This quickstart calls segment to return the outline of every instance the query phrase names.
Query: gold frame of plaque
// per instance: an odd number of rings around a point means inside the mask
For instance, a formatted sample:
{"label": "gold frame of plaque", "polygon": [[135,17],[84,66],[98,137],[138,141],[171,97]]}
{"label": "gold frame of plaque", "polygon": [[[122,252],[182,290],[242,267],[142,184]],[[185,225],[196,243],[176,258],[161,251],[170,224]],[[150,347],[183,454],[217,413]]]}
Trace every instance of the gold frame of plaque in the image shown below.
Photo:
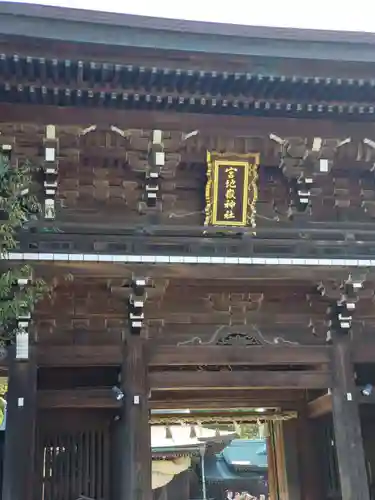
{"label": "gold frame of plaque", "polygon": [[206,200],[205,219],[205,225],[239,227],[256,227],[256,204],[258,197],[258,172],[260,160],[260,153],[251,153],[243,154],[207,152],[207,180],[205,196]]}

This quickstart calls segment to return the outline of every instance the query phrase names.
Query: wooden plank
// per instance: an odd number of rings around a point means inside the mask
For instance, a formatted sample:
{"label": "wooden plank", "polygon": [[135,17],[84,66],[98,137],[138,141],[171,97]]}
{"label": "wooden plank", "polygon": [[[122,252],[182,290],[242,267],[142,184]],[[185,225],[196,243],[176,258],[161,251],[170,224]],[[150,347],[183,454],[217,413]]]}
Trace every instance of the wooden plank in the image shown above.
{"label": "wooden plank", "polygon": [[330,358],[330,346],[290,346],[286,347],[282,346],[218,346],[212,345],[206,346],[198,345],[196,346],[183,346],[179,347],[171,346],[159,346],[151,353],[150,362],[150,366],[175,365],[275,365],[308,364],[321,364],[328,363]]}
{"label": "wooden plank", "polygon": [[[225,391],[215,390],[196,392],[169,391],[165,393],[158,391],[151,393],[150,408],[155,409],[179,409],[184,408],[221,410],[226,407],[235,408],[270,408],[279,407],[286,410],[297,410],[304,402],[305,395],[303,390],[294,390],[272,389],[263,390],[254,389],[250,390]],[[106,408],[110,409],[119,408],[121,404],[116,401],[110,388],[100,389],[89,388],[85,389],[53,390],[44,390],[38,391],[38,407],[44,409],[57,409],[70,408],[80,409],[89,408],[93,409]]]}
{"label": "wooden plank", "polygon": [[[71,346],[63,346],[37,345],[37,361],[39,366],[44,367],[83,367],[120,365],[122,357],[121,352],[121,346],[117,345],[105,345],[93,346],[89,345],[81,346],[77,345]],[[105,333],[103,330],[103,338],[105,338]]]}
{"label": "wooden plank", "polygon": [[309,402],[307,406],[308,406],[307,412],[308,418],[314,419],[325,415],[332,412],[332,395],[327,393]]}
{"label": "wooden plank", "polygon": [[370,500],[364,450],[356,391],[353,365],[350,354],[350,345],[346,338],[336,338],[334,341],[332,363],[333,382],[332,387],[332,404],[336,451],[340,478],[342,500]]}
{"label": "wooden plank", "polygon": [[[217,346],[213,345],[207,346],[198,345],[175,347],[177,346],[160,346],[154,347],[150,343],[150,366],[175,365],[255,365],[322,364],[329,362],[331,350],[331,346],[251,346],[247,347]],[[37,345],[37,361],[39,366],[46,367],[71,367],[108,366],[121,365],[121,348],[117,345],[101,345],[97,346],[85,345],[65,346]],[[353,344],[353,358],[355,363],[369,363],[375,361],[375,342],[365,342]],[[6,369],[6,362],[2,362],[1,367]],[[106,334],[103,330],[103,339]]]}
{"label": "wooden plank", "polygon": [[[239,346],[235,347],[229,346],[217,346],[213,345],[207,346],[197,345],[176,347],[176,346],[154,346],[150,343],[150,356],[149,367],[179,365],[260,365],[323,364],[329,362],[330,346],[276,346]],[[121,347],[117,345],[79,346],[60,346],[38,345],[37,358],[39,366],[48,367],[106,366],[119,365],[121,361]],[[105,338],[105,331],[102,336]]]}
{"label": "wooden plank", "polygon": [[44,390],[38,391],[37,398],[38,407],[47,409],[76,408],[114,408],[119,407],[119,403],[115,399],[110,389],[106,388],[107,389],[96,389],[52,390]]}
{"label": "wooden plank", "polygon": [[108,126],[115,125],[122,129],[149,129],[176,130],[184,132],[192,130],[209,130],[213,134],[220,134],[224,136],[256,136],[269,135],[270,131],[282,137],[298,137],[302,134],[311,137],[339,138],[352,137],[367,137],[375,134],[375,125],[368,123],[347,122],[313,119],[277,118],[273,117],[213,115],[159,111],[129,110],[118,109],[61,107],[45,105],[31,105],[0,103],[0,122],[12,122],[65,125],[81,125],[86,128],[88,124],[93,123],[99,126]]}
{"label": "wooden plank", "polygon": [[309,409],[305,406],[300,413],[295,423],[297,432],[297,449],[300,474],[301,494],[301,500],[322,500],[322,484],[319,457],[319,452],[314,433],[314,422],[308,418]]}
{"label": "wooden plank", "polygon": [[[311,280],[315,283],[328,278],[342,280],[346,278],[350,268],[343,266],[328,267],[322,266],[284,265],[286,266],[262,265],[247,266],[225,264],[220,266],[220,272],[218,276],[217,266],[208,264],[191,265],[181,264],[160,264],[156,265],[144,263],[119,264],[102,262],[77,261],[63,262],[55,261],[52,267],[48,261],[34,261],[34,267],[45,277],[63,276],[69,273],[78,276],[103,277],[107,278],[130,277],[134,275],[146,275],[152,279],[167,279],[172,278],[206,280],[228,279],[232,280],[241,279],[282,279]],[[10,266],[18,265],[17,261],[10,261]],[[370,268],[369,273],[370,277],[374,275]]]}
{"label": "wooden plank", "polygon": [[276,406],[291,409],[298,407],[305,401],[305,391],[297,389],[296,390],[270,389],[252,389],[232,391],[224,391],[212,390],[203,390],[198,393],[195,391],[190,392],[172,391],[154,391],[151,396],[151,408],[156,409],[191,408],[200,409],[210,408],[215,409],[221,409],[227,407],[247,408],[262,407],[272,407]]}
{"label": "wooden plank", "polygon": [[230,371],[198,371],[194,372],[171,371],[167,372],[150,372],[150,385],[153,390],[193,390],[200,391],[203,389],[217,389],[226,390],[231,389],[258,388],[313,389],[321,389],[330,387],[331,383],[331,376],[329,372],[307,371],[240,371],[236,372]]}

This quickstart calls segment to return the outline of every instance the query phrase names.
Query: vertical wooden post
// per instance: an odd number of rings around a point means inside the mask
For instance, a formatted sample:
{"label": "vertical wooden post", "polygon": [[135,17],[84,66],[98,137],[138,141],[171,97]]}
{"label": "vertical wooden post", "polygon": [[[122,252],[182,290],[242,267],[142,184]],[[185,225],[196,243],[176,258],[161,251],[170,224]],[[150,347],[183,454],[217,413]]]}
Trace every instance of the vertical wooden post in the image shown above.
{"label": "vertical wooden post", "polygon": [[37,378],[37,369],[32,351],[30,349],[30,359],[26,361],[15,361],[15,350],[11,350],[8,387],[7,402],[7,416],[5,436],[2,500],[31,500],[33,496],[33,479],[35,452],[36,410]]}
{"label": "vertical wooden post", "polygon": [[307,418],[307,409],[303,408],[299,413],[296,423],[297,425],[297,444],[299,468],[301,489],[301,496],[302,500],[320,500],[322,496],[321,472],[319,468],[319,463],[318,452],[314,438],[313,426],[315,422]]}
{"label": "vertical wooden post", "polygon": [[336,449],[340,479],[342,500],[370,500],[369,491],[359,413],[359,409],[357,400],[353,365],[351,360],[349,340],[344,337],[338,337],[334,339],[332,365],[333,378],[332,395],[333,418]]}
{"label": "vertical wooden post", "polygon": [[121,500],[152,500],[151,480],[152,476],[151,467],[151,437],[149,419],[148,396],[149,392],[147,359],[145,350],[147,341],[140,336],[128,334],[124,344],[122,371],[122,386],[124,394],[121,423],[122,428],[123,446],[121,463],[122,467],[120,478],[121,482]]}

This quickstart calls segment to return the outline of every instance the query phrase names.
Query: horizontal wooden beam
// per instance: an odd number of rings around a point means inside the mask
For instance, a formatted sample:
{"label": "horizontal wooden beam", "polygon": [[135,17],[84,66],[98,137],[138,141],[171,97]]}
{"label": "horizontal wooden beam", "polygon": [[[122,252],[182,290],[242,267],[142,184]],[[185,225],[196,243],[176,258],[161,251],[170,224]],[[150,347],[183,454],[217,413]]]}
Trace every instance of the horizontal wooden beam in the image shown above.
{"label": "horizontal wooden beam", "polygon": [[236,396],[237,390],[234,395],[232,390],[226,397],[211,399],[212,396],[208,395],[205,400],[188,397],[184,400],[173,400],[172,398],[164,401],[151,401],[151,407],[154,409],[164,409],[162,410],[193,408],[197,410],[202,409],[209,410],[207,409],[238,408],[280,408],[286,410],[298,410],[304,407],[301,401],[295,401],[291,400],[287,401],[281,400],[277,398],[271,400],[262,398],[260,394],[258,398],[251,398],[249,399]]}
{"label": "horizontal wooden beam", "polygon": [[110,388],[104,389],[85,389],[63,390],[48,390],[38,391],[37,398],[38,407],[47,409],[72,408],[112,408],[114,409],[120,406],[120,404],[113,395]]}
{"label": "horizontal wooden beam", "polygon": [[[154,348],[150,341],[150,367],[160,366],[197,365],[252,365],[256,366],[267,365],[287,365],[296,364],[307,365],[324,364],[329,362],[331,350],[331,346],[251,346],[247,347],[241,346],[236,347],[226,346],[159,346]],[[65,346],[37,345],[37,362],[40,367],[79,367],[116,366],[121,364],[121,347],[117,345],[83,346]],[[353,359],[355,363],[375,363],[375,343],[371,342],[353,344]],[[6,359],[0,363],[0,370],[6,371]]]}
{"label": "horizontal wooden beam", "polygon": [[[290,265],[252,265],[235,265],[223,264],[220,268],[220,273],[217,272],[217,266],[209,264],[190,265],[180,264],[163,264],[131,263],[127,264],[121,263],[94,262],[86,261],[77,262],[73,261],[65,262],[55,261],[53,266],[47,261],[35,261],[33,265],[38,274],[46,278],[71,274],[75,276],[84,276],[98,278],[117,278],[121,276],[128,279],[133,275],[145,275],[152,279],[171,279],[210,280],[227,279],[233,281],[239,279],[273,279],[298,280],[304,279],[315,283],[327,279],[327,271],[330,279],[340,281],[347,278],[349,268],[345,266],[329,267],[322,266]],[[375,272],[370,267],[367,275],[369,279],[374,279]],[[9,266],[18,266],[20,261],[9,261]]]}
{"label": "horizontal wooden beam", "polygon": [[332,412],[332,395],[328,393],[313,400],[308,403],[308,417],[312,419],[318,418]]}
{"label": "horizontal wooden beam", "polygon": [[[201,391],[200,393],[194,392],[194,397],[189,393],[184,393],[180,391],[169,391],[165,394],[159,391],[151,393],[150,407],[154,409],[214,409],[219,410],[225,408],[276,408],[291,410],[298,409],[304,402],[304,390],[286,390],[282,389],[266,390],[257,390],[253,389],[244,391],[210,391],[209,395]],[[38,407],[43,408],[118,408],[120,403],[115,400],[110,388],[100,389],[87,388],[87,389],[53,390],[43,390],[38,392]]]}
{"label": "horizontal wooden beam", "polygon": [[[309,365],[329,363],[331,347],[325,346],[237,346],[229,346],[203,345],[179,346],[160,346],[154,347],[151,340],[150,345],[150,367],[160,366],[197,365],[290,365],[294,364]],[[38,365],[44,367],[71,367],[106,366],[119,365],[121,361],[121,348],[117,345],[89,346],[55,346],[39,345],[37,351]]]}
{"label": "horizontal wooden beam", "polygon": [[[117,345],[99,345],[95,346],[91,345],[85,346],[76,345],[72,346],[37,345],[37,362],[40,367],[87,367],[120,365],[122,359],[121,346]],[[103,332],[103,338],[105,338],[105,332]]]}
{"label": "horizontal wooden beam", "polygon": [[171,346],[159,346],[151,353],[150,366],[175,365],[264,365],[321,364],[328,363],[330,358],[330,347],[326,346],[305,346],[307,347],[293,346],[220,346],[211,345],[205,346],[200,345],[196,346],[183,346],[179,347]]}
{"label": "horizontal wooden beam", "polygon": [[200,391],[208,389],[235,390],[249,388],[268,389],[266,388],[303,389],[318,389],[329,388],[331,385],[331,376],[329,372],[307,371],[222,371],[198,371],[194,372],[188,371],[171,371],[167,372],[150,372],[150,385],[153,390],[183,390]]}
{"label": "horizontal wooden beam", "polygon": [[332,138],[344,138],[348,136],[355,138],[368,137],[375,134],[375,126],[370,123],[363,123],[313,119],[286,118],[248,116],[236,116],[182,113],[162,111],[127,110],[99,108],[85,108],[63,107],[44,105],[16,104],[0,103],[0,122],[10,122],[67,125],[78,125],[87,126],[91,124],[102,125],[114,125],[122,129],[148,129],[179,130],[185,132],[193,130],[210,130],[210,133],[228,136],[255,136],[268,135],[272,133],[285,137],[302,136]]}
{"label": "horizontal wooden beam", "polygon": [[305,391],[297,389],[293,390],[275,389],[253,389],[230,391],[210,390],[195,391],[184,393],[180,391],[154,391],[151,395],[151,407],[157,409],[174,409],[178,408],[201,409],[220,409],[229,407],[238,408],[279,407],[285,409],[295,409],[299,408],[305,404]]}
{"label": "horizontal wooden beam", "polygon": [[[313,400],[308,403],[308,417],[313,419],[323,416],[332,412],[332,395],[328,393]],[[360,388],[357,386],[357,392],[356,397],[359,405],[375,405],[375,394],[373,393],[367,396],[363,395]]]}

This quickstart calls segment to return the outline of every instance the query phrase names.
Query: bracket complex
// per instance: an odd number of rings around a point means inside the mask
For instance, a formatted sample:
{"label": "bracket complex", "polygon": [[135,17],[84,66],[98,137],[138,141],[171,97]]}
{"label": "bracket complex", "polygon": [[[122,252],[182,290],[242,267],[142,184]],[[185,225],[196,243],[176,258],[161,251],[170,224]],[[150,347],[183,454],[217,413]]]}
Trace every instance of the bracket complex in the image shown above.
{"label": "bracket complex", "polygon": [[356,309],[356,305],[359,299],[359,293],[363,286],[363,281],[359,279],[355,279],[350,275],[341,285],[338,290],[338,297],[334,298],[327,288],[322,283],[318,285],[318,292],[323,296],[327,296],[331,302],[327,310],[327,317],[329,329],[326,336],[327,341],[330,341],[334,335],[346,335],[350,333],[352,326],[354,313]]}
{"label": "bracket complex", "polygon": [[274,134],[270,134],[270,139],[280,145],[280,162],[279,166],[288,184],[290,196],[290,205],[289,216],[293,217],[294,214],[304,212],[311,207],[311,196],[315,181],[317,176],[327,174],[331,171],[336,153],[337,149],[351,142],[350,138],[341,141],[337,139],[325,139],[318,137],[312,139],[304,138],[292,138],[284,139]]}
{"label": "bracket complex", "polygon": [[46,220],[54,220],[56,216],[56,199],[58,184],[58,162],[56,158],[58,150],[58,141],[56,138],[56,127],[53,125],[47,125],[46,130],[46,134],[44,140],[45,155],[44,156],[44,181],[43,185],[44,189],[44,215]]}
{"label": "bracket complex", "polygon": [[165,164],[165,156],[163,140],[163,134],[161,130],[154,130],[152,133],[151,140],[149,146],[149,151],[148,164],[145,175],[145,189],[144,198],[148,208],[156,208],[160,199],[160,191],[161,171]]}
{"label": "bracket complex", "polygon": [[133,278],[131,284],[131,291],[129,295],[128,302],[128,320],[129,318],[130,331],[132,335],[140,335],[142,330],[144,326],[144,308],[147,297],[146,287],[147,285],[147,279],[143,278]]}

